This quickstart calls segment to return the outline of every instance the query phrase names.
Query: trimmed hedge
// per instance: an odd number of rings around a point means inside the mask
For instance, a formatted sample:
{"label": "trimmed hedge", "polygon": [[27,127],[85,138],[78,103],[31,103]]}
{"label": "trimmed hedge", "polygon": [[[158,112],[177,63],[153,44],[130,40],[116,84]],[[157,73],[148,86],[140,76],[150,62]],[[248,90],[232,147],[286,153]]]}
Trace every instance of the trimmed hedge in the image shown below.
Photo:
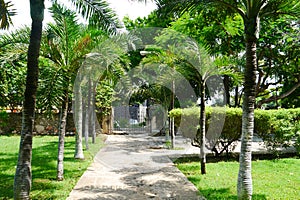
{"label": "trimmed hedge", "polygon": [[[272,151],[279,147],[284,147],[295,146],[300,152],[300,108],[295,109],[264,110],[255,109],[255,133],[258,137],[262,138],[265,143]],[[242,126],[242,108],[207,107],[206,112],[206,121],[208,148],[215,152],[217,155],[225,151],[229,152],[230,148],[234,148],[234,144],[240,139]],[[185,137],[193,138],[196,134],[199,122],[199,107],[191,107],[193,108],[179,109],[174,109],[168,114],[175,119],[175,127],[176,125]],[[222,122],[224,119],[224,126]]]}

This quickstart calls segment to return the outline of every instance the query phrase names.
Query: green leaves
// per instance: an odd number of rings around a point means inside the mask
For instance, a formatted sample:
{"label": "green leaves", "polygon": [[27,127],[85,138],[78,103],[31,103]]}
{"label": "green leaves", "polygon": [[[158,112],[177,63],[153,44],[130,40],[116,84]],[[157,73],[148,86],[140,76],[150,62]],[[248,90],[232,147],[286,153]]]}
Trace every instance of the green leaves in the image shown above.
{"label": "green leaves", "polygon": [[1,35],[0,40],[0,48],[5,48],[6,46],[10,46],[10,47],[17,44],[22,45],[28,45],[29,43],[30,32],[30,28],[28,27],[24,27],[12,32],[6,33]]}
{"label": "green leaves", "polygon": [[88,21],[90,26],[101,28],[104,30],[106,30],[111,33],[116,33],[118,28],[120,27],[117,17],[114,11],[110,8],[108,3],[104,0],[71,0],[72,3],[75,7],[78,13],[79,13]]}
{"label": "green leaves", "polygon": [[288,15],[296,17],[299,17],[300,15],[300,2],[296,0],[269,0],[267,6],[262,10],[261,14],[263,17],[268,16],[277,17],[281,15]]}
{"label": "green leaves", "polygon": [[5,2],[4,0],[0,0],[0,29],[8,29],[11,24],[13,24],[11,20],[11,16],[17,15],[15,9],[13,9],[13,5],[11,1],[9,1]]}

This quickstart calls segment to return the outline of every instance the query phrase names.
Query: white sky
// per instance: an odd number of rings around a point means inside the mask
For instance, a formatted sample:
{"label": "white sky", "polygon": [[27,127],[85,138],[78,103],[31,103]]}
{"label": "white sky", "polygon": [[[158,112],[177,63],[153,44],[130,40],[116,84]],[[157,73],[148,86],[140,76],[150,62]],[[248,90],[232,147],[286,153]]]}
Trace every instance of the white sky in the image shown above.
{"label": "white sky", "polygon": [[[147,16],[150,12],[156,8],[156,6],[153,2],[149,1],[145,4],[145,3],[129,0],[107,0],[111,6],[112,9],[116,12],[119,17],[120,20],[122,20],[124,16],[128,15],[131,19],[135,19],[140,16],[141,17]],[[28,25],[28,27],[31,23],[30,12],[29,0],[11,0],[17,12],[17,15],[12,18],[13,24],[13,26],[9,29],[11,30],[15,29],[23,25]],[[44,23],[51,21],[51,16],[49,12],[47,10],[51,5],[50,1],[49,0],[45,0],[45,14]],[[66,0],[60,1],[63,2],[67,2]]]}

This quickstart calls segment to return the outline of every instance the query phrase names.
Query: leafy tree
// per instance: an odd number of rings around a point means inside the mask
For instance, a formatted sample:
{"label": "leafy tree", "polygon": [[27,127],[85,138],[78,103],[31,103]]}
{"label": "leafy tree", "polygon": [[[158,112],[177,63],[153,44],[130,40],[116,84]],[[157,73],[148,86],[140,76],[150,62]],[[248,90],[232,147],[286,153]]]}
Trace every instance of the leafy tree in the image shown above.
{"label": "leafy tree", "polygon": [[[274,20],[271,19],[263,22],[264,24],[261,29],[261,37],[258,43],[259,46],[257,55],[259,60],[258,69],[258,77],[256,90],[257,96],[257,107],[260,107],[264,104],[271,103],[275,106],[290,107],[299,105],[296,92],[300,86],[299,72],[298,68],[299,62],[299,43],[297,42],[299,34],[299,20],[295,17],[287,16],[283,16]],[[289,103],[291,101],[294,103]]]}
{"label": "leafy tree", "polygon": [[159,15],[159,13],[155,10],[148,15],[148,16],[143,18],[139,17],[137,19],[133,20],[132,20],[127,16],[126,15],[123,19],[124,26],[125,26],[127,30],[132,30],[140,28],[150,27],[154,27],[167,28],[170,24],[171,22],[175,20],[175,16],[174,15],[173,17],[171,12],[170,15],[164,16],[164,18],[160,18]]}
{"label": "leafy tree", "polygon": [[[205,47],[209,54],[215,57],[222,57],[223,63],[219,66],[226,66],[236,73],[226,74],[222,75],[223,79],[226,98],[225,99],[227,105],[231,106],[230,97],[230,92],[235,88],[237,90],[241,82],[241,75],[240,77],[241,70],[239,65],[241,61],[238,55],[242,53],[244,49],[242,27],[243,27],[242,18],[238,15],[229,16],[225,11],[221,12],[216,12],[214,7],[205,7],[205,9],[198,9],[194,11],[183,13],[176,21],[172,22],[170,28],[185,34],[194,39],[200,44]],[[238,104],[238,92],[236,92],[235,105],[236,107]]]}

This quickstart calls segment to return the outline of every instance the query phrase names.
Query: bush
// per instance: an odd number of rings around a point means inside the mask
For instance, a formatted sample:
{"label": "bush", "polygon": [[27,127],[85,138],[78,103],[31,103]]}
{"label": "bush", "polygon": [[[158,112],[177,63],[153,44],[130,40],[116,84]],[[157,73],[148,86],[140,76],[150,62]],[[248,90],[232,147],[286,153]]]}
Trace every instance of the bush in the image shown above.
{"label": "bush", "polygon": [[6,127],[8,122],[8,115],[5,111],[1,111],[0,109],[0,134],[2,134],[2,127]]}
{"label": "bush", "polygon": [[[206,107],[206,138],[207,140],[206,147],[214,152],[218,155],[226,151],[227,153],[235,147],[234,143],[240,138],[241,130],[241,124],[242,110],[237,108],[213,107]],[[179,129],[183,136],[193,139],[196,135],[199,122],[199,115],[200,111],[199,107],[191,107],[193,108],[179,109],[174,109],[169,113],[170,117],[174,117],[175,121],[175,126],[179,127]],[[195,144],[194,142],[195,146],[199,146],[201,144]]]}
{"label": "bush", "polygon": [[[255,110],[255,128],[254,132],[261,138],[262,138],[266,145],[271,150],[275,150],[279,147],[286,147],[293,146],[297,148],[300,153],[300,131],[299,133],[300,125],[300,108],[296,109],[263,110]],[[236,143],[241,136],[242,122],[242,109],[240,108],[208,107],[206,110],[206,127],[207,147],[218,155],[225,151],[228,153],[229,151],[234,149]],[[198,107],[191,107],[193,108],[179,109],[174,109],[168,114],[175,119],[175,126],[180,127],[179,129],[185,137],[194,138],[196,134],[199,123],[199,115],[200,111]],[[225,122],[223,127],[222,118],[224,120],[225,116]]]}
{"label": "bush", "polygon": [[299,141],[300,115],[300,108],[296,109],[290,109],[268,110],[255,110],[255,133],[264,140],[267,147],[271,150],[276,152],[278,147],[282,148],[283,147],[287,147],[294,146],[297,150],[297,145],[299,145]]}

